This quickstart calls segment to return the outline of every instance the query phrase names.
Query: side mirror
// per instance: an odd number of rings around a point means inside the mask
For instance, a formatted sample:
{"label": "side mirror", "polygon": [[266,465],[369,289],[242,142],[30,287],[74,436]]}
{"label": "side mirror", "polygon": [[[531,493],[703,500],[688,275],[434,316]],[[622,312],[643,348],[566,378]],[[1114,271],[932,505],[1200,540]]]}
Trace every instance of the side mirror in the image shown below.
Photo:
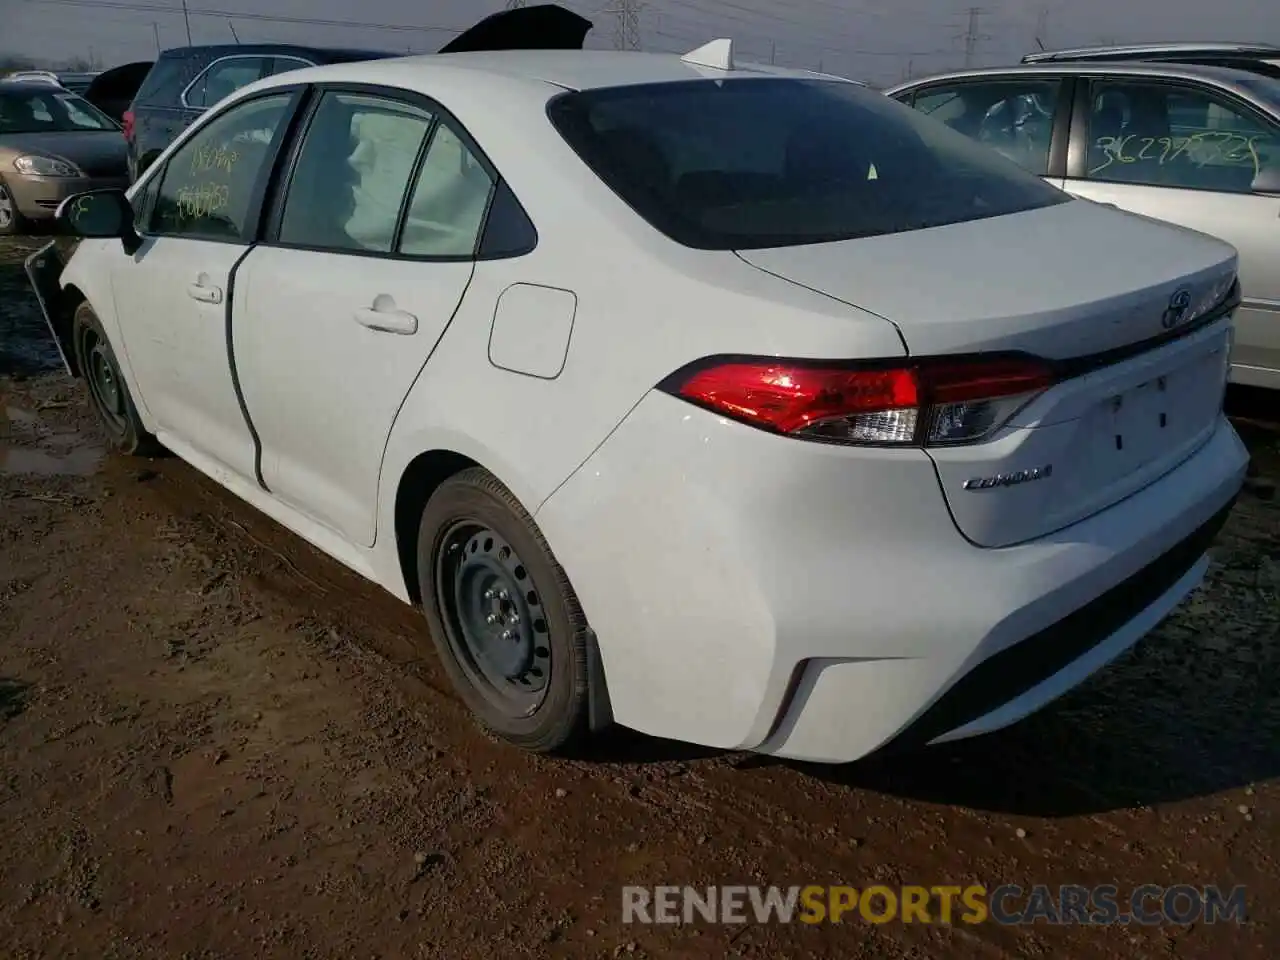
{"label": "side mirror", "polygon": [[119,238],[128,253],[132,254],[140,244],[140,240],[134,228],[134,215],[130,202],[122,190],[104,189],[77,194],[66,198],[59,206],[56,213],[56,222],[62,234],[85,239]]}
{"label": "side mirror", "polygon": [[1251,184],[1251,192],[1259,194],[1269,194],[1280,195],[1280,165],[1272,165],[1261,169]]}

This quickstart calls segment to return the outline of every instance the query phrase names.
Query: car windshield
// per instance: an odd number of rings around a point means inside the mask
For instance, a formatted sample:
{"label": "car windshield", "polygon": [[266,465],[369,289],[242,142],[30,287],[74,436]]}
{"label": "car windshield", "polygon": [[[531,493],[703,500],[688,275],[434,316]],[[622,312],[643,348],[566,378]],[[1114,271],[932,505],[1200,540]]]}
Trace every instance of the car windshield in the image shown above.
{"label": "car windshield", "polygon": [[82,131],[107,131],[119,129],[110,119],[94,106],[78,96],[60,88],[51,86],[47,89],[33,88],[0,89],[0,135]]}
{"label": "car windshield", "polygon": [[565,93],[552,100],[547,110],[553,125],[600,178],[646,220],[679,243],[702,249],[744,249],[816,243],[891,234],[1016,213],[1068,201],[1070,197],[995,153],[915,111],[856,84],[829,80],[747,78],[724,81],[684,81]]}

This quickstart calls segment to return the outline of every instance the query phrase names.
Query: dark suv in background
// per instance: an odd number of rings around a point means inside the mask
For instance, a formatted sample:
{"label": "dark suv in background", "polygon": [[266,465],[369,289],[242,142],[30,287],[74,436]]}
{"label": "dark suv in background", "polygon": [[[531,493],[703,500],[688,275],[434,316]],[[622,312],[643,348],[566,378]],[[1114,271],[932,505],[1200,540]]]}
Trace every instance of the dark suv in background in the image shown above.
{"label": "dark suv in background", "polygon": [[164,51],[151,67],[123,118],[131,178],[136,179],[165,147],[171,142],[206,109],[236,90],[258,79],[291,70],[316,65],[390,58],[401,54],[376,51],[321,48],[286,44],[238,44],[183,47]]}

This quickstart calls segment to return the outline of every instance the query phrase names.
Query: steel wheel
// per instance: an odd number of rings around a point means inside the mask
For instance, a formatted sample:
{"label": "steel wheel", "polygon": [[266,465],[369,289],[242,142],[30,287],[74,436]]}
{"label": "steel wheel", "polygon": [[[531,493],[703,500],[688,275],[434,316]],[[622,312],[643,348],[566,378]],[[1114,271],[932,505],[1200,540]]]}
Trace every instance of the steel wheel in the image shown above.
{"label": "steel wheel", "polygon": [[8,234],[16,231],[18,223],[18,215],[15,201],[5,184],[0,183],[0,234]]}
{"label": "steel wheel", "polygon": [[110,445],[119,452],[132,456],[153,456],[164,452],[154,437],[148,432],[137,411],[106,334],[90,304],[86,300],[76,307],[73,320],[73,341],[76,363],[88,389],[90,401]]}
{"label": "steel wheel", "polygon": [[435,570],[436,591],[441,603],[446,639],[459,665],[484,698],[507,716],[528,716],[534,713],[546,698],[552,666],[551,645],[542,602],[528,570],[515,549],[502,536],[479,521],[461,521],[451,525],[442,539]]}
{"label": "steel wheel", "polygon": [[129,426],[124,386],[108,345],[95,329],[86,328],[82,330],[81,355],[84,359],[84,373],[91,396],[106,428],[115,438],[124,438],[127,434]]}

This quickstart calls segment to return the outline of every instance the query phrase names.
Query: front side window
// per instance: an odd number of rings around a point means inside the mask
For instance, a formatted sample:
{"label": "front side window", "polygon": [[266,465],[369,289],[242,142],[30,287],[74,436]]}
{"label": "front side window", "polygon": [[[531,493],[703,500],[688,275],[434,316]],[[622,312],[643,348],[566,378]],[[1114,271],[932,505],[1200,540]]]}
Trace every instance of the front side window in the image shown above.
{"label": "front side window", "polygon": [[1101,181],[1248,194],[1259,172],[1280,162],[1280,131],[1239,106],[1202,88],[1178,84],[1144,82],[1110,81],[1093,83],[1088,132],[1088,178]]}
{"label": "front side window", "polygon": [[253,99],[236,105],[207,124],[171,155],[166,163],[150,222],[150,232],[196,239],[239,241],[248,237],[255,189],[273,155],[274,140],[280,136],[294,97],[289,93]]}
{"label": "front side window", "polygon": [[201,108],[211,106],[243,87],[261,78],[264,74],[268,58],[256,57],[233,57],[213,64],[193,84],[186,94],[187,106]]}
{"label": "front side window", "polygon": [[1050,79],[1023,78],[1015,80],[958,83],[944,87],[932,86],[915,97],[913,105],[915,109],[996,150],[1032,173],[1042,176],[1047,175],[1054,118],[1059,105],[1061,81]]}
{"label": "front side window", "polygon": [[343,251],[391,252],[397,225],[419,153],[435,117],[417,106],[374,96],[327,92],[322,98],[308,128],[284,202],[279,238],[281,243]]}
{"label": "front side window", "polygon": [[699,80],[564,93],[547,107],[552,123],[597,175],[644,219],[679,243],[702,249],[744,249],[825,242],[897,233],[1010,214],[1068,201],[1068,196],[987,148],[908,107],[859,85],[837,81],[767,78]]}

